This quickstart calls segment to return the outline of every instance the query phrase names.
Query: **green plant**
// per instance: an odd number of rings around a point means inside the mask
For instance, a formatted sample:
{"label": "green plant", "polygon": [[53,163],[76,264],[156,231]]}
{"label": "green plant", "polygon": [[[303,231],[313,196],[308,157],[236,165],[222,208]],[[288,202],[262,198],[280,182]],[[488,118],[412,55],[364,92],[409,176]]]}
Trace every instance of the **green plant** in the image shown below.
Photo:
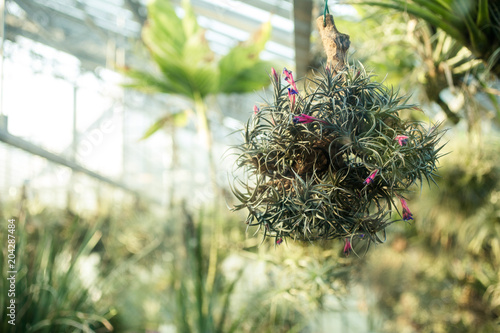
{"label": "green plant", "polygon": [[360,0],[362,1],[350,1],[353,3],[362,4],[394,9],[400,12],[408,13],[424,20],[430,24],[435,29],[439,28],[445,32],[460,44],[468,48],[475,57],[482,60],[491,70],[497,77],[500,76],[500,8],[495,1],[487,0],[441,0],[437,1],[421,0],[390,0],[368,1]]}
{"label": "green plant", "polygon": [[[218,219],[211,219],[205,211],[201,210],[196,222],[191,213],[184,211],[185,221],[182,246],[177,254],[183,259],[173,263],[172,272],[173,287],[175,298],[174,308],[170,309],[173,316],[176,328],[181,332],[236,332],[244,317],[235,317],[231,315],[231,303],[234,289],[241,275],[241,270],[232,281],[227,281],[221,273],[220,266],[220,241],[217,236],[221,230]],[[207,220],[211,220],[213,228],[210,233],[206,233]],[[205,238],[210,235],[208,242]]]}
{"label": "green plant", "polygon": [[[1,331],[6,332],[108,332],[114,330],[109,321],[117,312],[106,302],[98,302],[92,299],[92,288],[85,285],[80,276],[79,267],[83,258],[87,257],[100,239],[101,235],[97,225],[86,232],[76,232],[62,246],[57,236],[61,230],[55,225],[35,229],[31,234],[25,230],[34,228],[25,224],[22,219],[16,222],[16,228],[14,233],[16,237],[16,291],[16,326],[11,326],[6,320],[2,320]],[[5,310],[9,301],[6,291],[6,276],[2,276],[0,301],[2,318],[6,318]],[[6,256],[4,251],[0,251],[0,258],[3,263]],[[73,222],[78,226],[78,221]],[[2,275],[6,273],[5,268]]]}
{"label": "green plant", "polygon": [[[459,41],[430,23],[411,15],[384,8],[363,6],[356,6],[363,18],[362,24],[351,24],[350,30],[358,59],[378,73],[387,73],[388,81],[412,93],[413,99],[420,102],[423,108],[428,109],[435,103],[441,108],[450,122],[456,124],[463,118],[471,130],[476,128],[481,118],[490,118],[494,109],[496,116],[493,121],[499,122],[500,108],[497,99],[498,92],[494,88],[495,76],[490,73],[483,61],[477,58]],[[484,94],[488,94],[491,104],[484,101]],[[413,113],[414,117],[421,119],[419,114]]]}
{"label": "green plant", "polygon": [[361,278],[369,290],[376,292],[377,300],[374,310],[385,315],[383,332],[419,331],[423,332],[497,332],[500,326],[500,277],[498,269],[500,265],[500,230],[499,226],[500,196],[499,140],[497,136],[479,145],[472,144],[454,132],[453,153],[442,159],[438,189],[425,189],[414,201],[415,207],[419,210],[421,218],[414,228],[400,228],[388,246],[368,255],[363,263],[363,269],[354,273],[353,278]]}
{"label": "green plant", "polygon": [[237,166],[244,169],[248,176],[248,181],[237,181],[233,188],[233,192],[240,202],[234,209],[248,208],[247,224],[263,230],[264,237],[272,236],[278,245],[286,238],[306,240],[346,238],[346,253],[350,251],[352,238],[358,238],[378,243],[383,241],[380,235],[391,222],[389,218],[393,209],[398,206],[394,201],[395,197],[401,201],[403,220],[413,219],[404,198],[414,183],[433,182],[441,149],[439,141],[443,133],[437,126],[428,128],[421,123],[401,120],[399,112],[417,107],[405,104],[406,99],[382,84],[371,80],[362,66],[352,66],[336,73],[327,68],[311,80],[303,96],[299,94],[291,72],[284,70],[285,79],[289,85],[283,86],[280,78],[273,69],[271,77],[274,88],[274,100],[263,105],[248,122],[243,132],[244,142],[235,148],[238,152]]}
{"label": "green plant", "polygon": [[[174,9],[167,0],[156,0],[150,2],[148,6],[148,20],[142,34],[143,40],[146,45],[151,56],[160,71],[160,75],[138,69],[126,68],[125,73],[132,81],[124,86],[147,92],[155,92],[178,95],[189,99],[193,104],[199,133],[204,137],[208,150],[212,181],[215,181],[215,167],[211,151],[212,147],[212,138],[210,128],[210,119],[207,98],[221,93],[239,93],[252,92],[268,85],[267,76],[263,75],[264,69],[270,67],[269,63],[260,59],[259,54],[263,50],[271,32],[271,25],[269,21],[245,42],[235,46],[224,56],[217,58],[204,36],[204,31],[198,24],[192,8],[187,0],[183,0],[184,18],[179,18]],[[167,124],[184,117],[187,111],[183,111],[166,115],[153,124],[143,137],[146,138]]]}
{"label": "green plant", "polygon": [[179,332],[303,332],[314,322],[313,315],[323,311],[329,311],[328,300],[332,298],[339,300],[346,294],[345,290],[349,276],[349,261],[337,260],[340,253],[331,249],[325,250],[320,247],[303,247],[299,244],[290,245],[290,251],[281,251],[272,256],[267,255],[271,244],[260,245],[253,239],[243,242],[241,228],[235,228],[234,216],[224,221],[222,213],[208,213],[203,209],[196,220],[189,211],[184,214],[183,237],[175,254],[176,259],[169,268],[172,286],[164,295],[166,299],[165,308]]}
{"label": "green plant", "polygon": [[[158,223],[158,216],[131,197],[121,197],[119,203],[112,204],[113,199],[101,200],[98,212],[90,217],[83,212],[77,216],[71,212],[41,205],[37,198],[27,199],[23,188],[20,201],[1,203],[0,218],[5,221],[16,214],[16,269],[18,273],[16,279],[16,327],[12,327],[3,320],[0,325],[0,332],[129,332],[158,327],[143,307],[151,295],[158,296],[157,284],[163,283],[160,279],[154,279],[155,268],[165,263],[159,259],[170,251],[171,240],[165,236],[173,233],[174,224]],[[8,300],[5,275],[8,269],[4,269],[0,283],[2,309],[0,314],[4,317]],[[1,238],[7,238],[7,223],[0,225]],[[7,246],[0,252],[0,262],[4,262]],[[100,193],[107,193],[101,188]]]}

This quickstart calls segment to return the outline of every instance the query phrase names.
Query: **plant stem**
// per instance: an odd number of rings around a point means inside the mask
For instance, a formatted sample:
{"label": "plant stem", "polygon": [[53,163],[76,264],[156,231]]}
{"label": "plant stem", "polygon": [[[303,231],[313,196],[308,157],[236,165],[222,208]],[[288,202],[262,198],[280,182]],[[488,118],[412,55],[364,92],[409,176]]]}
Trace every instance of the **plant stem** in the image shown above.
{"label": "plant stem", "polygon": [[209,165],[209,169],[210,181],[212,186],[213,194],[216,198],[218,189],[216,181],[215,163],[213,156],[213,141],[212,134],[210,128],[210,122],[207,116],[207,109],[206,104],[202,97],[196,94],[194,99],[195,105],[195,110],[197,115],[198,125],[198,130],[200,134],[205,140]]}

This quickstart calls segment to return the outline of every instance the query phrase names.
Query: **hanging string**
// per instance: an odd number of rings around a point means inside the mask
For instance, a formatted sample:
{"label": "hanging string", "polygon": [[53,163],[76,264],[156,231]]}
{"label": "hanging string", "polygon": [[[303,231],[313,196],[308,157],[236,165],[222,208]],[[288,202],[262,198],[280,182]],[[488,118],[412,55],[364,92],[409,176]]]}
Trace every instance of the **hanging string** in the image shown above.
{"label": "hanging string", "polygon": [[323,27],[326,27],[326,15],[329,14],[330,14],[328,6],[328,0],[325,0],[325,4],[323,16]]}

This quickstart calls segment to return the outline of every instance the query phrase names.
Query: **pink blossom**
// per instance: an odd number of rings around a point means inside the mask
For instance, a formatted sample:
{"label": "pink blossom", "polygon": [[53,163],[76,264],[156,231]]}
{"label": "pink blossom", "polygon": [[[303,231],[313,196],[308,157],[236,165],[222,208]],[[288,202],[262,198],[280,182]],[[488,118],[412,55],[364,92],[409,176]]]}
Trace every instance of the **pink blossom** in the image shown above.
{"label": "pink blossom", "polygon": [[289,97],[292,95],[298,95],[298,91],[292,88],[288,88],[288,93]]}
{"label": "pink blossom", "polygon": [[403,219],[404,221],[413,220],[413,218],[412,213],[411,213],[409,208],[405,199],[401,197],[399,197],[400,200],[402,205],[403,211]]}
{"label": "pink blossom", "polygon": [[294,96],[298,94],[298,92],[292,88],[288,88],[288,96],[290,100],[291,106],[292,111],[293,109],[293,108],[295,104],[296,100],[296,96]]}
{"label": "pink blossom", "polygon": [[325,121],[311,116],[304,114],[299,115],[301,116],[296,116],[293,118],[293,122],[296,124],[301,123],[310,123],[315,121],[319,121],[324,123],[328,123]]}
{"label": "pink blossom", "polygon": [[372,183],[374,179],[377,175],[379,171],[378,169],[377,169],[373,171],[365,180],[363,184],[366,184],[367,185]]}
{"label": "pink blossom", "polygon": [[344,252],[344,255],[349,256],[350,253],[352,249],[352,246],[350,241],[349,238],[345,238],[345,244],[343,252]]}
{"label": "pink blossom", "polygon": [[276,239],[276,244],[279,245],[283,242],[283,240],[281,237]]}
{"label": "pink blossom", "polygon": [[286,80],[290,77],[292,77],[293,80],[292,71],[289,71],[286,67],[283,69],[283,73],[285,76],[285,80]]}
{"label": "pink blossom", "polygon": [[288,96],[290,100],[292,110],[294,106],[296,101],[296,95],[298,94],[298,90],[295,82],[293,78],[292,72],[285,68],[283,69],[283,73],[285,76],[285,81],[290,84],[291,88],[289,86],[288,91]]}
{"label": "pink blossom", "polygon": [[261,110],[255,105],[254,104],[253,111],[254,109],[254,114],[256,114]]}
{"label": "pink blossom", "polygon": [[278,75],[275,69],[272,67],[271,69],[271,73],[273,76],[276,82],[277,80],[278,82],[279,77],[278,79]]}
{"label": "pink blossom", "polygon": [[291,85],[294,91],[296,91],[298,94],[298,90],[292,74],[292,71],[290,71],[285,68],[284,68],[283,72],[285,76],[285,81]]}
{"label": "pink blossom", "polygon": [[400,146],[406,145],[408,142],[409,137],[404,135],[397,135],[395,138],[395,140],[397,140]]}

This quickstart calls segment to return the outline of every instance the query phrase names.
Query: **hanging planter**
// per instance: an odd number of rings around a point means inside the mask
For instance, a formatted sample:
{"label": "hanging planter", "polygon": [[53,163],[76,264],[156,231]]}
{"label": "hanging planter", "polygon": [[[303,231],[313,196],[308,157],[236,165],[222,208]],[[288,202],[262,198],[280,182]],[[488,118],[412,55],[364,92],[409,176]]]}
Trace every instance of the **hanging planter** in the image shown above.
{"label": "hanging planter", "polygon": [[345,66],[345,57],[349,44],[349,36],[338,32],[331,15],[326,14],[318,18],[317,23],[328,59],[325,67],[306,83],[304,91],[299,91],[292,73],[285,68],[280,76],[273,68],[270,77],[274,90],[273,99],[264,104],[260,109],[256,107],[243,132],[244,142],[235,148],[238,152],[237,167],[245,171],[246,180],[237,180],[232,191],[240,202],[234,209],[248,209],[247,224],[263,231],[264,237],[272,237],[278,245],[288,238],[299,240],[344,239],[344,252],[349,255],[353,239],[379,243],[384,241],[386,227],[397,220],[394,214],[407,221],[414,219],[405,198],[413,185],[424,182],[432,183],[437,170],[437,163],[442,147],[438,144],[443,133],[437,126],[429,127],[420,122],[403,120],[399,115],[418,107],[407,103],[407,98],[373,80],[361,65]]}

